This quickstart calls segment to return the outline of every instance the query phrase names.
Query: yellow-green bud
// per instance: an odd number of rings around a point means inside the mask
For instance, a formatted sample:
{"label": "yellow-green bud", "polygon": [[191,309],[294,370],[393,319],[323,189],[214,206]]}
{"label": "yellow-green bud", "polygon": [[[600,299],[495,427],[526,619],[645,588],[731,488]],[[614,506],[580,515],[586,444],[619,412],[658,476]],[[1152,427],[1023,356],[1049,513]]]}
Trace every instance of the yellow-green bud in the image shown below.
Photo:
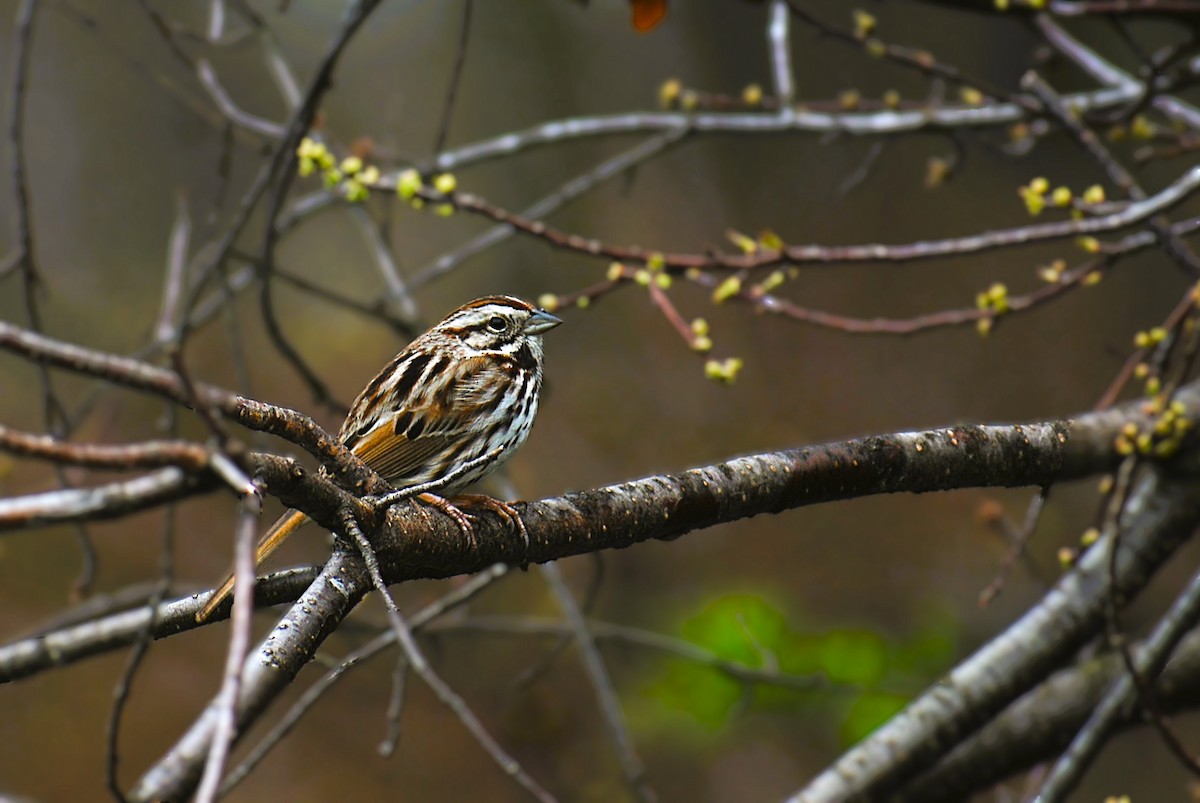
{"label": "yellow-green bud", "polygon": [[974,87],[962,87],[960,91],[960,96],[964,103],[971,106],[978,106],[982,104],[984,100],[984,94]]}
{"label": "yellow-green bud", "polygon": [[344,182],[343,187],[347,200],[351,202],[358,203],[365,201],[369,196],[369,190],[357,179],[349,179]]}
{"label": "yellow-green bud", "polygon": [[682,91],[682,83],[677,79],[669,79],[662,84],[659,89],[659,102],[664,107],[669,107],[675,104],[680,98]]}
{"label": "yellow-green bud", "polygon": [[760,285],[761,292],[768,293],[780,286],[785,282],[785,276],[784,272],[780,270],[776,270],[767,276]]}
{"label": "yellow-green bud", "polygon": [[1017,191],[1027,207],[1028,213],[1032,216],[1038,216],[1044,210],[1046,201],[1044,194],[1036,192],[1028,187],[1022,187]]}
{"label": "yellow-green bud", "polygon": [[781,237],[773,231],[769,229],[764,229],[759,233],[758,240],[759,245],[763,248],[774,251],[781,251],[784,247],[784,243]]}
{"label": "yellow-green bud", "polygon": [[741,281],[739,277],[735,276],[730,276],[721,283],[714,291],[712,296],[714,303],[721,303],[738,294],[741,289]]}
{"label": "yellow-green bud", "polygon": [[397,177],[397,194],[402,198],[406,200],[412,200],[421,189],[423,185],[422,179],[418,171],[410,168],[400,172]]}
{"label": "yellow-green bud", "polygon": [[742,233],[732,229],[727,229],[726,234],[727,238],[744,253],[748,255],[753,254],[758,250],[758,242],[752,238]]}
{"label": "yellow-green bud", "polygon": [[707,378],[728,384],[733,382],[743,366],[743,360],[739,358],[727,358],[722,361],[711,359],[705,363],[705,374]]}
{"label": "yellow-green bud", "polygon": [[872,33],[876,26],[877,22],[876,18],[869,13],[863,10],[857,9],[853,11],[854,29],[855,35],[860,38],[864,38]]}

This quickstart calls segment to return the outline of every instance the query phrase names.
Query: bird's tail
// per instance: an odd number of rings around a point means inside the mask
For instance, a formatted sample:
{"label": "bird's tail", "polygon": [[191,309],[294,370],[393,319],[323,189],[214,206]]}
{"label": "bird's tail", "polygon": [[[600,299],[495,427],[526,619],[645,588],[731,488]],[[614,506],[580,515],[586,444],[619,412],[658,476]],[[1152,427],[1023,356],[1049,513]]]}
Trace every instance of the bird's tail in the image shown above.
{"label": "bird's tail", "polygon": [[[257,567],[303,524],[309,519],[302,512],[293,509],[288,511],[272,525],[259,541],[255,553],[255,566]],[[235,584],[235,575],[232,572],[212,594],[202,609],[195,616],[196,622],[204,623],[233,591]]]}

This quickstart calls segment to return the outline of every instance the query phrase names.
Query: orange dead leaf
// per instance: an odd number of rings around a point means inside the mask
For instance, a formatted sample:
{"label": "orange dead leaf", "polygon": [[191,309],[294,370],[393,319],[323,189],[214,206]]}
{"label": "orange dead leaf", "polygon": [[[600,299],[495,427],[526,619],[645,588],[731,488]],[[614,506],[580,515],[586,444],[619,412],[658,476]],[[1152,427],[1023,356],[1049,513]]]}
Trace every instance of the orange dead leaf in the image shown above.
{"label": "orange dead leaf", "polygon": [[631,23],[634,29],[641,33],[651,32],[665,17],[667,12],[667,0],[630,0],[631,10]]}

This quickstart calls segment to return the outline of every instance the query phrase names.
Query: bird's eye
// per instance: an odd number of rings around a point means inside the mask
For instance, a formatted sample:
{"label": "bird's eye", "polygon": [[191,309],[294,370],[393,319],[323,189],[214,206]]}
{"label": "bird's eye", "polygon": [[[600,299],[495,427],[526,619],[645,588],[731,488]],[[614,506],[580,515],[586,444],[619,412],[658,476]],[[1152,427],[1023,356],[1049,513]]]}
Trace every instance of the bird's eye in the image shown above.
{"label": "bird's eye", "polygon": [[505,320],[498,316],[492,316],[487,322],[488,329],[494,332],[499,333],[505,331],[507,325]]}

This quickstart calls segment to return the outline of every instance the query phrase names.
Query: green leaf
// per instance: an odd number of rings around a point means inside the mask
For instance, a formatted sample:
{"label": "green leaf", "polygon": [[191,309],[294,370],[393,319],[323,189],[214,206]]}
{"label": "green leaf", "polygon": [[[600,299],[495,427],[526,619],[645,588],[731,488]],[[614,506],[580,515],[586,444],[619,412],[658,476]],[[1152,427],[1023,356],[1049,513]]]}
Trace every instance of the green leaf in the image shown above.
{"label": "green leaf", "polygon": [[870,691],[859,695],[850,706],[841,725],[840,732],[844,745],[848,746],[861,740],[901,710],[909,701],[905,696],[879,691]]}
{"label": "green leaf", "polygon": [[821,666],[828,678],[833,682],[867,686],[877,684],[886,672],[888,648],[882,637],[872,632],[857,630],[834,631],[825,636],[821,649]]}
{"label": "green leaf", "polygon": [[763,652],[774,655],[792,638],[784,614],[761,597],[747,594],[724,596],[707,605],[698,615],[682,624],[680,632],[683,637],[707,648],[722,658],[755,667],[763,667],[766,656]]}

